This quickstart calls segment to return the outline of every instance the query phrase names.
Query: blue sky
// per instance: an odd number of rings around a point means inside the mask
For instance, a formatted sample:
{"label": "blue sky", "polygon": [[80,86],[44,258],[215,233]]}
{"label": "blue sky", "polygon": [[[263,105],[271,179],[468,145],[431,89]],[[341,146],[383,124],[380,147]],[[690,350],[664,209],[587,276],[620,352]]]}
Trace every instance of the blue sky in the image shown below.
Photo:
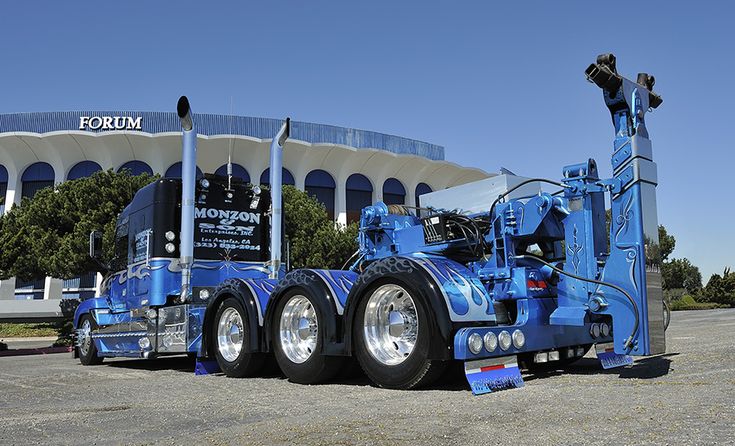
{"label": "blue sky", "polygon": [[92,109],[173,110],[178,95],[187,94],[197,112],[229,113],[232,96],[235,114],[296,119],[380,131],[445,145],[447,160],[496,172],[502,165],[521,175],[559,178],[562,166],[595,157],[607,177],[613,130],[599,90],[583,79],[583,70],[601,52],[617,54],[619,72],[633,79],[639,70],[654,74],[665,104],[647,118],[659,171],[658,218],[678,240],[674,257],[688,257],[701,268],[706,282],[710,274],[735,263],[735,238],[732,231],[735,212],[731,196],[734,154],[735,59],[733,55],[735,8],[728,2],[428,2],[231,2],[48,2],[4,2],[0,19],[0,113]]}

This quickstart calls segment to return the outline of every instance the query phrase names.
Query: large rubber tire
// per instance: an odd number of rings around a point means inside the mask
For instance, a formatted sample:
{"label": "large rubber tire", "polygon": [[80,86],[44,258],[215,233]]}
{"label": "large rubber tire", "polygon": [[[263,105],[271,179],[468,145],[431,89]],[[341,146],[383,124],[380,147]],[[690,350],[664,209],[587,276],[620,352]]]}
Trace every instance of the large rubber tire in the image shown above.
{"label": "large rubber tire", "polygon": [[[322,302],[313,296],[311,291],[305,287],[296,286],[287,291],[279,301],[275,309],[271,326],[272,330],[271,336],[275,358],[281,370],[291,382],[305,384],[315,384],[327,381],[334,377],[341,368],[344,363],[345,358],[340,356],[328,356],[323,354],[323,333],[319,332],[319,327],[325,327],[322,314],[324,314],[317,306]],[[308,349],[301,348],[302,356],[293,360],[295,354],[287,343],[293,345],[301,341],[304,346],[306,341],[293,338],[294,333],[288,329],[288,324],[284,324],[283,313],[289,303],[300,302],[305,303],[302,298],[306,299],[311,308],[307,309],[316,321],[316,332],[310,335],[314,341]]]}
{"label": "large rubber tire", "polygon": [[[84,346],[76,347],[81,364],[86,366],[93,365],[98,365],[102,363],[104,358],[99,356],[98,355],[98,351],[90,336],[87,340],[81,340],[81,342],[86,343],[86,347]],[[80,318],[78,326],[81,329],[87,327],[91,331],[95,331],[98,327],[93,317],[89,314],[85,314]]]}
{"label": "large rubber tire", "polygon": [[[378,280],[366,290],[362,296],[357,308],[352,326],[353,330],[354,350],[361,367],[370,380],[380,387],[405,390],[426,386],[434,382],[442,375],[450,361],[433,360],[429,359],[429,352],[431,333],[427,328],[435,325],[432,312],[428,311],[424,302],[419,299],[420,293],[405,282],[392,278]],[[414,302],[418,321],[417,328],[416,340],[412,350],[402,362],[394,365],[389,365],[379,360],[371,353],[366,341],[365,318],[368,303],[372,295],[383,286],[392,284],[400,286],[408,293]]]}
{"label": "large rubber tire", "polygon": [[[253,328],[248,325],[248,315],[242,304],[235,297],[227,297],[218,308],[211,329],[211,347],[220,368],[226,376],[236,378],[254,376],[260,372],[264,363],[265,357],[264,353],[254,353],[250,351],[248,332]],[[220,337],[223,333],[219,328],[222,323],[225,328],[228,324],[228,320],[232,322],[230,326],[237,325],[237,334],[233,335],[231,331],[223,328],[224,331],[231,334]],[[239,351],[235,348],[236,342],[232,340],[234,335],[241,343]],[[233,348],[227,349],[228,344]]]}

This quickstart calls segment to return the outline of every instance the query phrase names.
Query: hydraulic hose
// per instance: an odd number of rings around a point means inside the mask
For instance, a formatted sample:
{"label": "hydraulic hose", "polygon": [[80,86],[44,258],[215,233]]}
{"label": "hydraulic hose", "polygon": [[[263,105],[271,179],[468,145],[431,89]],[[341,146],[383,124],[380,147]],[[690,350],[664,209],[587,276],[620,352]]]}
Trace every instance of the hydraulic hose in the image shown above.
{"label": "hydraulic hose", "polygon": [[628,349],[632,343],[634,338],[637,333],[639,325],[639,318],[638,305],[629,293],[622,288],[614,284],[594,279],[587,278],[567,272],[544,260],[538,257],[530,255],[517,255],[513,258],[520,259],[528,259],[535,260],[547,266],[558,273],[579,280],[613,288],[625,296],[630,302],[634,309],[635,319],[634,327],[628,339],[625,341],[624,348]]}

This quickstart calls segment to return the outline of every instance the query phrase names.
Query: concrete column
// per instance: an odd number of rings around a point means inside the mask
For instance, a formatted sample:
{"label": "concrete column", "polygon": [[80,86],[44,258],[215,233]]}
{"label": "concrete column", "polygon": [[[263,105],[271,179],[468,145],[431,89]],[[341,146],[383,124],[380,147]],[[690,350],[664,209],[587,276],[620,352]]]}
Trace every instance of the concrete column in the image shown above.
{"label": "concrete column", "polygon": [[295,170],[291,171],[294,176],[295,186],[298,190],[303,191],[305,191],[305,178],[308,172],[303,171],[300,167]]}
{"label": "concrete column", "polygon": [[47,277],[45,279],[43,300],[55,299],[61,299],[62,295],[63,281],[64,280]]}
{"label": "concrete column", "polygon": [[383,176],[374,178],[370,178],[373,183],[374,191],[374,197],[373,202],[383,201],[383,185],[387,177]]}
{"label": "concrete column", "polygon": [[0,300],[15,300],[15,290],[16,280],[14,277],[6,280],[0,281]]}

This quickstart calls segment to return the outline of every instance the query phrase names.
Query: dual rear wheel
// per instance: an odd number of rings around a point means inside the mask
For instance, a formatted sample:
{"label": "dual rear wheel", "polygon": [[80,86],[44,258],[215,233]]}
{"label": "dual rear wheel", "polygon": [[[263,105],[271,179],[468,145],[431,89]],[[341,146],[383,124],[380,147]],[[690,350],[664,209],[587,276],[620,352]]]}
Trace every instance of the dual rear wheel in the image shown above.
{"label": "dual rear wheel", "polygon": [[[373,382],[382,387],[401,389],[408,389],[428,384],[434,380],[444,371],[446,363],[428,359],[430,339],[430,316],[418,302],[407,285],[396,282],[387,281],[371,288],[359,304],[353,325],[354,352],[362,369]],[[282,371],[294,382],[312,384],[325,381],[333,377],[345,363],[345,357],[323,355],[324,334],[319,329],[324,326],[318,306],[321,302],[308,289],[296,287],[283,297],[276,308],[272,335],[275,357]]]}

